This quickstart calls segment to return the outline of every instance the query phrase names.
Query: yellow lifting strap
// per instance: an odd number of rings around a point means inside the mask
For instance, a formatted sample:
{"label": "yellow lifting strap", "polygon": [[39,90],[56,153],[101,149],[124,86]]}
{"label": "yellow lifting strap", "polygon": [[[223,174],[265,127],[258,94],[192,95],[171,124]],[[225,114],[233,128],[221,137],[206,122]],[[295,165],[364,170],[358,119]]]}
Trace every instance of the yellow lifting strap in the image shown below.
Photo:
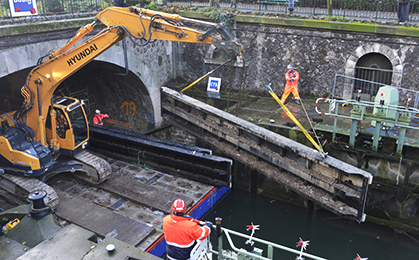
{"label": "yellow lifting strap", "polygon": [[234,59],[237,55],[234,56],[230,59],[219,66],[196,80],[192,83],[180,91],[180,93],[182,93],[202,80],[210,75],[215,71],[228,63]]}
{"label": "yellow lifting strap", "polygon": [[286,113],[291,120],[299,127],[308,139],[320,153],[324,154],[323,150],[322,149],[315,141],[311,136],[300,123],[293,115],[288,109],[281,101],[273,91],[270,85],[266,85],[266,87],[271,95],[277,102]]}

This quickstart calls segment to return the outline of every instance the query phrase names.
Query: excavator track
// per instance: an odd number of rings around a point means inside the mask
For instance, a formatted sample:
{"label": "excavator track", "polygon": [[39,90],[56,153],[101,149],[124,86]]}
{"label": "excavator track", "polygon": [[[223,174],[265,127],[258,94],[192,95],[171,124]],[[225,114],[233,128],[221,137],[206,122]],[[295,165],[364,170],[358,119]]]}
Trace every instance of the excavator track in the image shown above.
{"label": "excavator track", "polygon": [[5,173],[0,175],[0,187],[12,194],[12,195],[22,199],[26,199],[29,193],[33,191],[40,190],[45,191],[47,195],[44,199],[45,204],[49,206],[54,209],[58,206],[59,202],[58,196],[55,190],[51,187],[45,183],[35,178],[17,176],[11,174]]}
{"label": "excavator track", "polygon": [[82,163],[83,163],[83,172],[86,174],[76,174],[77,177],[82,179],[93,184],[99,184],[109,178],[112,172],[112,168],[108,162],[102,158],[91,153],[85,150],[83,150],[77,154],[74,158]]}
{"label": "excavator track", "polygon": [[[2,188],[20,200],[25,200],[30,192],[38,190],[44,190],[47,194],[44,200],[45,204],[52,207],[54,209],[58,206],[59,200],[58,196],[55,190],[47,184],[36,178],[24,177],[5,173],[0,175],[0,188]],[[110,164],[105,160],[85,150],[83,150],[74,157],[82,168],[78,168],[74,174],[76,177],[92,184],[99,184],[109,178],[112,172]]]}

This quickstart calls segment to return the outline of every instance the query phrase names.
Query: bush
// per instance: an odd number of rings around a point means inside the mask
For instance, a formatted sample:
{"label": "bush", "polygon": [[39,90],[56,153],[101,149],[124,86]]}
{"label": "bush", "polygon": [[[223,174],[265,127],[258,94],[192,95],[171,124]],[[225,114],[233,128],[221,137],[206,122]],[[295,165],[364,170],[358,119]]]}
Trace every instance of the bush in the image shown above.
{"label": "bush", "polygon": [[146,9],[157,11],[161,11],[163,8],[161,6],[157,6],[154,2],[155,1],[151,1],[151,2],[143,7]]}

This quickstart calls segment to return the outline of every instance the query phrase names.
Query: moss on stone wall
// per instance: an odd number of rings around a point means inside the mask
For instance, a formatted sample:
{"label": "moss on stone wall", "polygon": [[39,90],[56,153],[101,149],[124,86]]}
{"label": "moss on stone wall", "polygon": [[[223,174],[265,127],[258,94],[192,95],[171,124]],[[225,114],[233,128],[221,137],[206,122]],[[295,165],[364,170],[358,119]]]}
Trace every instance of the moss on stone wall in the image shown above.
{"label": "moss on stone wall", "polygon": [[48,32],[49,31],[66,29],[79,28],[93,21],[93,17],[86,17],[88,18],[69,19],[53,21],[39,22],[23,24],[11,25],[0,26],[0,36],[10,36],[23,34]]}
{"label": "moss on stone wall", "polygon": [[[341,22],[311,19],[302,19],[283,17],[274,17],[255,15],[237,14],[234,21],[246,23],[255,23],[288,26],[293,26],[305,28],[311,28],[333,30],[354,31],[358,32],[373,33],[404,36],[419,37],[419,28],[402,26],[392,26],[355,22]],[[91,22],[94,18],[93,16],[83,18],[58,20],[52,21],[26,23],[24,24],[0,26],[0,36],[8,36],[29,33],[35,33],[53,30],[71,28],[78,28]],[[198,11],[184,11],[180,10],[179,12],[182,16],[197,19],[210,19]]]}

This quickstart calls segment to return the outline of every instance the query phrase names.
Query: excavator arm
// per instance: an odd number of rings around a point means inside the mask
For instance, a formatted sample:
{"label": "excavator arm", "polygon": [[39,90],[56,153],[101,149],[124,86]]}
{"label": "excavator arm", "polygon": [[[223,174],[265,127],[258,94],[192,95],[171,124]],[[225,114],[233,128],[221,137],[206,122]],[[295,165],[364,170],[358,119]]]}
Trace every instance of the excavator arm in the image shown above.
{"label": "excavator arm", "polygon": [[[47,146],[45,131],[45,116],[52,101],[53,94],[59,84],[116,43],[127,37],[139,45],[144,45],[153,40],[166,40],[176,42],[182,42],[202,44],[213,44],[218,48],[223,49],[234,55],[239,55],[243,47],[235,41],[222,24],[218,24],[186,18],[173,14],[169,14],[133,7],[124,8],[110,7],[97,14],[94,22],[81,28],[72,39],[59,49],[53,50],[46,56],[45,61],[40,60],[39,65],[32,70],[28,76],[25,85],[21,90],[25,98],[27,125],[34,130],[36,140]],[[103,24],[107,27],[97,34],[77,45],[80,40],[94,29],[99,24]],[[196,25],[210,27],[205,32],[183,25],[184,21]],[[221,37],[213,35],[217,31]]]}

